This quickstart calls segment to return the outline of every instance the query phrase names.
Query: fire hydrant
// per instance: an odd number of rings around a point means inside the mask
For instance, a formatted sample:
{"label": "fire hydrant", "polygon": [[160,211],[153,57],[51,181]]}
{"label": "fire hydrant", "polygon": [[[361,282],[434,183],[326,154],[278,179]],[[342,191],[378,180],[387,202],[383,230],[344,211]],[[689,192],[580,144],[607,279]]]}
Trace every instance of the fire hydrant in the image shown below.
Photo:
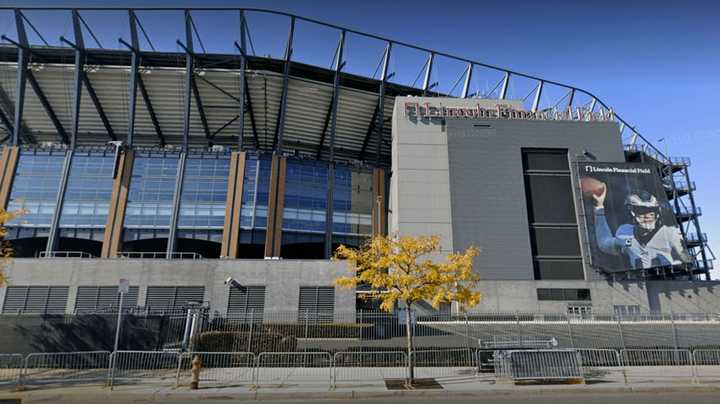
{"label": "fire hydrant", "polygon": [[192,366],[191,371],[191,389],[199,389],[199,383],[200,373],[202,366],[202,360],[197,354],[193,359],[191,363]]}

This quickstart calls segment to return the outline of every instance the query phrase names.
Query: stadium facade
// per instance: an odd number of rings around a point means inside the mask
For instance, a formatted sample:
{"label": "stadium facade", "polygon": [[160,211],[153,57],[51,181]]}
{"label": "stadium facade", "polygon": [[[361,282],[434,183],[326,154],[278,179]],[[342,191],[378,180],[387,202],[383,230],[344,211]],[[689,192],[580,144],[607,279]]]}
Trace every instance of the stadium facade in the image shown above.
{"label": "stadium facade", "polygon": [[[118,279],[130,280],[129,305],[161,310],[202,301],[214,312],[232,315],[250,310],[348,312],[373,305],[356,299],[356,292],[334,288],[332,279],[346,272],[345,264],[328,259],[339,244],[358,246],[373,234],[440,234],[444,252],[476,245],[482,251],[475,264],[485,299],[475,310],[492,312],[714,312],[720,310],[719,283],[708,280],[713,258],[701,229],[686,159],[666,157],[597,96],[579,88],[292,15],[256,9],[101,9],[128,20],[129,34],[119,51],[101,47],[84,16],[99,11],[90,9],[41,10],[68,16],[73,25],[74,39],[62,39],[63,46],[49,46],[32,22],[33,9],[2,9],[16,22],[0,50],[0,116],[4,133],[0,163],[0,203],[7,209],[26,212],[6,227],[16,258],[5,268],[11,283],[0,288],[2,314],[98,310],[116,304]],[[295,29],[300,24],[315,24],[339,35],[331,69],[293,60]],[[206,53],[193,18],[202,11],[236,15],[239,33],[236,54]],[[269,15],[289,22],[284,58],[254,56],[248,23],[254,15]],[[177,42],[182,52],[156,51],[142,24],[142,13],[179,12],[184,18],[185,39]],[[349,36],[377,41],[383,50],[374,76],[346,72],[345,45]],[[391,60],[400,49],[411,49],[427,57],[415,84],[405,86],[392,81]],[[614,183],[641,184],[628,173],[647,173],[656,191],[641,193]],[[444,59],[463,66],[456,77],[440,77],[435,70]],[[624,176],[591,178],[605,184],[586,191],[584,174],[596,171]],[[481,75],[498,78],[496,87],[473,92],[474,80]],[[531,91],[524,97],[511,94],[514,83],[525,81]],[[231,276],[247,288],[243,291],[227,287],[223,281]],[[653,215],[652,230],[644,233],[640,215]],[[661,232],[668,241],[664,244],[652,238]],[[633,210],[632,195],[644,211]]]}

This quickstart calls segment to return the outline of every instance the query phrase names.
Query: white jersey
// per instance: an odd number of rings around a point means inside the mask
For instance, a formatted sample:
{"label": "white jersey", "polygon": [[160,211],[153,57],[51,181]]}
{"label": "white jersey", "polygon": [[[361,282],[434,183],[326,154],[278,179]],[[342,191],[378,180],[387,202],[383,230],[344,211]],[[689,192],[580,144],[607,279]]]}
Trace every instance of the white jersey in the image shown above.
{"label": "white jersey", "polygon": [[600,250],[607,254],[627,256],[629,268],[648,268],[680,264],[689,260],[683,244],[682,236],[678,228],[664,225],[660,227],[644,246],[635,238],[633,224],[624,224],[619,226],[614,236],[610,231],[603,209],[595,209],[595,229],[596,237]]}

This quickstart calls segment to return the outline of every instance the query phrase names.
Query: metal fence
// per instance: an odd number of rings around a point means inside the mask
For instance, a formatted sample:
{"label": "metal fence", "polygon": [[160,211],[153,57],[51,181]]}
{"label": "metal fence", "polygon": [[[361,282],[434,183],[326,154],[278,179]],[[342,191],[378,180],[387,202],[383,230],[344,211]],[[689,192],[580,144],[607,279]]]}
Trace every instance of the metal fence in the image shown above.
{"label": "metal fence", "polygon": [[24,363],[24,357],[19,354],[0,354],[0,386],[14,385],[18,383]]}
{"label": "metal fence", "polygon": [[621,351],[622,364],[624,366],[628,382],[637,383],[647,383],[660,381],[667,382],[681,382],[694,381],[694,371],[692,354],[689,350],[673,349],[630,349]]}
{"label": "metal fence", "polygon": [[383,386],[388,379],[407,380],[409,376],[407,365],[411,358],[416,379],[431,378],[441,383],[449,383],[478,380],[483,358],[493,366],[495,380],[532,380],[569,379],[619,384],[711,382],[720,380],[720,350],[709,349],[687,350],[665,349],[524,349],[492,350],[457,347],[453,349],[417,350],[410,357],[401,350],[373,351],[311,352],[263,352],[257,355],[251,352],[210,352],[118,351],[112,354],[106,351],[28,354],[25,358],[18,354],[0,354],[0,386],[46,386],[52,384],[106,383],[112,388],[119,385],[142,384],[167,387],[187,386],[191,378],[191,362],[197,355],[202,361],[200,381],[202,386],[219,387],[243,386],[259,388],[292,387],[310,388],[361,387]]}
{"label": "metal fence", "polygon": [[142,384],[165,385],[171,386],[177,384],[180,359],[181,355],[177,352],[149,351],[118,351],[112,354],[110,361],[110,368],[109,385],[111,389],[117,384]]}
{"label": "metal fence", "polygon": [[61,383],[65,384],[72,383],[106,383],[110,356],[110,351],[90,351],[88,352],[48,353],[37,353],[29,354],[25,359],[24,368],[21,374],[20,384],[25,385]]}
{"label": "metal fence", "polygon": [[[720,349],[720,317],[714,314],[649,314],[627,315],[595,314],[584,316],[544,313],[470,313],[466,315],[417,315],[412,328],[418,350],[447,349],[461,347],[473,348],[506,349],[519,345],[525,348],[549,348],[548,341],[554,341],[553,348],[592,349]],[[155,324],[154,328],[143,332],[142,339],[128,339],[121,341],[121,350],[189,350],[224,352],[248,352],[312,350],[323,350],[333,352],[352,351],[361,348],[368,351],[404,350],[406,334],[405,324],[397,313],[366,312],[337,312],[318,315],[294,312],[256,312],[219,317],[205,309],[196,317],[195,338],[202,339],[205,334],[221,332],[236,334],[233,345],[223,346],[215,343],[219,340],[205,340],[202,347],[190,348],[186,333],[188,317],[186,308],[145,307],[128,309],[123,317],[124,329],[149,320]],[[65,347],[43,346],[42,324],[52,327],[58,338],[68,336],[93,348],[103,349],[107,346],[87,324],[93,313],[59,316],[3,315],[0,330],[19,346],[28,338],[17,331],[21,326],[31,329],[33,341],[44,350],[68,351],[75,345],[70,343]],[[108,319],[105,334],[114,336],[115,319]],[[113,314],[118,309],[98,310],[99,315]],[[22,352],[25,348],[19,349],[9,346],[6,352]]]}
{"label": "metal fence", "polygon": [[327,352],[263,352],[258,355],[257,361],[255,386],[260,387],[286,387],[300,385],[318,387],[318,383],[322,386],[332,386],[332,356]]}
{"label": "metal fence", "polygon": [[254,381],[254,373],[256,362],[256,356],[250,352],[194,352],[181,354],[177,375],[177,386],[189,385],[191,380],[191,374],[192,362],[195,357],[201,358],[201,369],[199,382],[204,385],[219,386],[228,386],[251,385]]}
{"label": "metal fence", "polygon": [[461,349],[425,350],[419,350],[412,352],[411,359],[415,368],[415,377],[420,378],[430,378],[446,380],[469,377],[474,377],[478,370],[477,357],[474,349],[463,348]]}
{"label": "metal fence", "polygon": [[381,351],[377,352],[338,352],[334,354],[333,361],[334,368],[333,375],[333,386],[348,384],[355,386],[372,385],[382,385],[386,379],[401,379],[406,380],[408,377],[408,370],[407,366],[408,358],[407,353],[402,351]]}
{"label": "metal fence", "polygon": [[497,359],[503,362],[499,367],[503,377],[508,377],[515,381],[534,380],[551,380],[555,379],[576,380],[584,380],[580,356],[576,350],[570,350],[558,349],[556,350],[517,350],[507,351]]}
{"label": "metal fence", "polygon": [[620,352],[612,349],[577,349],[581,362],[584,378],[588,382],[600,381],[609,382],[618,382],[627,383],[626,373],[623,367]]}
{"label": "metal fence", "polygon": [[702,350],[695,350],[692,356],[696,379],[699,383],[710,382],[716,382],[720,381],[720,350],[700,349]]}

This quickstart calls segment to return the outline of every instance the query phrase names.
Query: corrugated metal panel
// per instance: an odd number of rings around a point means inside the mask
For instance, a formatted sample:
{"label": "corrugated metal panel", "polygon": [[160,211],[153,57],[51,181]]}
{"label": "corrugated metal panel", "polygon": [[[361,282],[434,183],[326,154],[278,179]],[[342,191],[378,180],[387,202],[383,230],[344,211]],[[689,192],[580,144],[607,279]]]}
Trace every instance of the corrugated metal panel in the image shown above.
{"label": "corrugated metal panel", "polygon": [[[284,140],[285,148],[299,150],[314,155],[322,137],[322,132],[332,96],[332,86],[318,83],[312,83],[296,79],[290,79],[288,89],[288,104],[285,125]],[[329,139],[329,125],[325,141],[326,146]]]}
{"label": "corrugated metal panel", "polygon": [[17,286],[9,286],[7,288],[2,313],[9,314],[21,312],[24,310],[28,292],[29,287]]}
{"label": "corrugated metal panel", "polygon": [[282,77],[276,74],[264,72],[248,72],[247,76],[249,91],[252,98],[252,104],[256,122],[261,149],[266,150],[271,150],[273,146],[273,141],[277,124],[282,86]]}
{"label": "corrugated metal panel", "polygon": [[146,307],[151,310],[165,310],[169,309],[182,308],[187,306],[189,302],[204,302],[204,286],[183,286],[179,287],[169,286],[150,286],[147,288]]}
{"label": "corrugated metal panel", "polygon": [[[317,152],[333,89],[330,84],[294,77],[289,80],[287,111],[284,136],[286,148],[312,154]],[[170,144],[178,144],[182,141],[185,70],[176,68],[141,68],[141,74],[166,141]],[[339,158],[356,159],[361,149],[377,100],[376,93],[341,87],[336,128],[336,154]],[[197,83],[211,134],[230,122],[239,112],[238,102],[223,92],[239,97],[239,72],[227,70],[206,69],[198,71]],[[127,134],[129,95],[129,68],[110,66],[87,66],[86,71],[117,137],[123,139]],[[282,74],[263,71],[248,71],[246,75],[261,149],[271,150],[275,135],[282,88]],[[39,65],[36,76],[67,132],[71,132],[73,65]],[[104,144],[110,139],[87,92],[83,89],[80,120],[80,144]],[[28,126],[40,141],[60,141],[55,129],[32,90],[28,89],[24,117]],[[159,142],[146,107],[138,89],[135,128],[135,144],[139,146],[156,146]],[[192,96],[190,144],[194,146],[204,146],[208,144],[195,101]],[[9,95],[15,84],[16,69],[14,64],[3,64],[0,70],[0,83]],[[237,143],[238,125],[230,124],[212,140],[214,144],[233,145]],[[393,97],[387,97],[385,105],[385,143],[382,148],[385,159],[390,155],[390,122],[393,106]],[[245,113],[245,143],[254,146],[250,116]],[[374,155],[376,148],[375,136],[371,136],[366,151]],[[203,80],[208,80],[224,91],[218,90]],[[326,136],[324,147],[328,145],[330,136]]]}
{"label": "corrugated metal panel", "polygon": [[145,307],[151,310],[156,309],[168,309],[174,307],[175,291],[176,287],[164,286],[148,286]]}
{"label": "corrugated metal panel", "polygon": [[68,291],[69,287],[57,286],[50,287],[46,286],[11,286],[7,289],[5,301],[2,313],[23,313],[30,314],[39,313],[60,314],[64,313],[67,305]]}
{"label": "corrugated metal panel", "polygon": [[187,287],[177,287],[175,299],[174,304],[175,307],[186,307],[189,302],[198,302],[202,303],[204,300],[204,286],[189,286]]}
{"label": "corrugated metal panel", "polygon": [[[75,308],[75,312],[90,312],[110,308],[117,307],[119,303],[118,286],[78,286]],[[137,306],[139,288],[133,285],[123,299],[123,307],[132,307]]]}
{"label": "corrugated metal panel", "polygon": [[[238,116],[240,112],[239,93],[239,73],[234,71],[199,71],[196,81],[203,105],[211,136]],[[237,120],[215,135],[213,139],[213,144],[231,144],[236,143],[239,130]],[[251,130],[248,122],[247,129]],[[223,90],[216,89],[213,85]]]}
{"label": "corrugated metal panel", "polygon": [[[56,65],[34,65],[31,69],[40,87],[45,95],[66,132],[69,135],[71,131],[72,102],[73,96],[73,76],[74,66]],[[31,87],[28,82],[26,92],[26,96],[32,94],[31,98],[26,98],[25,114],[28,114],[31,109],[34,113],[47,115]],[[45,131],[54,133],[56,129],[48,119],[50,125]],[[29,119],[30,115],[25,115],[29,126],[32,121]],[[29,102],[33,97],[37,103]]]}
{"label": "corrugated metal panel", "polygon": [[240,318],[249,318],[252,313],[252,319],[261,320],[264,312],[265,298],[265,286],[246,286],[247,291],[243,291],[232,287],[229,291],[227,314],[229,317]]}
{"label": "corrugated metal panel", "polygon": [[298,317],[299,321],[333,321],[335,288],[331,286],[309,286],[300,288],[298,311]]}

